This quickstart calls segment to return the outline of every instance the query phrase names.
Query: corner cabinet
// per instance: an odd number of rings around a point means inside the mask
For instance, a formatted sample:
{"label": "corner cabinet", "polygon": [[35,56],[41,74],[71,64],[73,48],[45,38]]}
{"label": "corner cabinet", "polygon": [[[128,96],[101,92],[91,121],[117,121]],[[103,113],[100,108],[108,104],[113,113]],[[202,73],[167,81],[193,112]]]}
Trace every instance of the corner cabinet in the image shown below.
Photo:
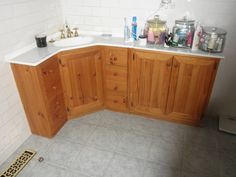
{"label": "corner cabinet", "polygon": [[150,52],[138,50],[133,50],[132,57],[129,62],[129,83],[130,87],[129,92],[129,103],[131,112],[149,115],[156,117],[175,121],[188,124],[198,124],[201,117],[208,103],[215,77],[219,61],[218,59],[201,58],[197,57],[183,56],[180,55],[176,56],[155,52]]}
{"label": "corner cabinet", "polygon": [[67,120],[67,115],[66,108],[64,102],[62,86],[58,62],[57,56],[52,57],[38,66],[31,66],[16,64],[11,64],[12,69],[18,89],[23,105],[32,133],[35,134],[47,137],[53,137],[57,132],[64,124]]}
{"label": "corner cabinet", "polygon": [[59,55],[59,59],[61,75],[62,79],[65,101],[67,108],[69,118],[73,118],[87,113],[93,111],[103,108],[103,95],[102,64],[102,60],[100,51],[100,47],[91,47],[89,48],[78,49],[67,51],[61,52]]}

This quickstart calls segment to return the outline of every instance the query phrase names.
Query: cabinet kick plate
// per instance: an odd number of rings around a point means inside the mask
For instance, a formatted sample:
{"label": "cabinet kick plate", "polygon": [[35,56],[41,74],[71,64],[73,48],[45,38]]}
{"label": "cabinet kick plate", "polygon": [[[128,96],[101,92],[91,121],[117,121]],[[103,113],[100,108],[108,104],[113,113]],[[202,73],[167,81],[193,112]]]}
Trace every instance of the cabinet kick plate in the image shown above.
{"label": "cabinet kick plate", "polygon": [[36,153],[35,151],[29,150],[25,150],[10,166],[10,167],[6,169],[3,173],[0,173],[0,177],[16,177],[19,172],[24,168],[33,157]]}

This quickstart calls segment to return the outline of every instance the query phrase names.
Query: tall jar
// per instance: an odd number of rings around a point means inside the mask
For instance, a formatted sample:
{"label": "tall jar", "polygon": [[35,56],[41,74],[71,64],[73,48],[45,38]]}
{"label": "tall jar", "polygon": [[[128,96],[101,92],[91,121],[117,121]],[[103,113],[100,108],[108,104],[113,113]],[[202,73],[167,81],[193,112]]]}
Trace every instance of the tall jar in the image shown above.
{"label": "tall jar", "polygon": [[193,39],[195,30],[195,21],[193,20],[189,20],[185,18],[184,19],[178,20],[175,21],[175,26],[173,28],[173,33],[174,37],[173,40],[173,45],[177,47],[184,48],[191,48],[192,46]]}
{"label": "tall jar", "polygon": [[148,38],[148,41],[146,42],[153,44],[158,44],[163,45],[165,42],[165,37],[167,30],[166,21],[162,21],[158,15],[157,15],[153,17],[155,18],[150,20],[149,19],[146,23],[145,28],[145,34],[146,36],[150,36],[154,35],[154,40]]}

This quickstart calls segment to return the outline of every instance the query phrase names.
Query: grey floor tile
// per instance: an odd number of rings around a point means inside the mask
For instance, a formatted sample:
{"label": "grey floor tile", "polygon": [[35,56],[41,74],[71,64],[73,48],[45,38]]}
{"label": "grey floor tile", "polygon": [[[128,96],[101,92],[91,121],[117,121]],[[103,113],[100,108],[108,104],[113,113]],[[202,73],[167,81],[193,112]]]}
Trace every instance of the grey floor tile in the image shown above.
{"label": "grey floor tile", "polygon": [[181,177],[221,177],[219,176],[205,175],[197,173],[189,172],[184,171],[184,173],[183,171]]}
{"label": "grey floor tile", "polygon": [[236,175],[236,154],[235,152],[227,151],[223,151],[225,152],[220,152],[220,165],[221,177],[235,177]]}
{"label": "grey floor tile", "polygon": [[[154,163],[146,163],[144,171],[144,176],[142,177],[180,177],[181,173],[181,171],[180,170],[174,169],[168,166],[162,165],[158,165]],[[193,176],[188,176],[191,177]]]}
{"label": "grey floor tile", "polygon": [[131,121],[129,117],[129,114],[121,113],[120,113],[106,110],[101,113],[100,112],[102,123],[103,121],[103,125],[109,127],[113,127],[123,129],[130,130],[132,125]]}
{"label": "grey floor tile", "polygon": [[231,151],[235,153],[236,153],[236,135],[232,135],[224,132],[217,132],[217,134],[218,146],[219,150],[224,151]]}
{"label": "grey floor tile", "polygon": [[183,169],[181,170],[186,171],[196,173],[203,175],[219,176],[219,155],[218,151],[212,149],[208,149],[208,148],[194,146],[190,144],[190,145],[184,147],[183,164]]}
{"label": "grey floor tile", "polygon": [[63,139],[59,137],[65,137],[63,138],[69,141],[74,142],[75,142],[83,144],[86,144],[91,134],[92,134],[96,127],[95,125],[87,124],[78,122],[80,121],[74,121],[75,125],[63,127],[57,135],[58,140],[59,139]]}
{"label": "grey floor tile", "polygon": [[216,131],[214,131],[211,129],[204,128],[198,127],[189,127],[188,131],[186,131],[184,138],[184,143],[186,144],[190,144],[194,146],[198,146],[210,148],[216,149],[217,147],[217,142]]}
{"label": "grey floor tile", "polygon": [[139,134],[135,134],[130,132],[125,132],[119,144],[116,149],[117,151],[123,154],[127,154],[132,156],[138,158],[146,160],[148,155],[149,150],[152,142],[152,138],[148,136],[144,136]]}
{"label": "grey floor tile", "polygon": [[63,167],[67,167],[69,168],[76,155],[80,153],[82,149],[83,146],[79,144],[75,143],[71,143],[66,141],[55,141],[49,148],[44,158],[45,161],[54,164],[56,164]]}
{"label": "grey floor tile", "polygon": [[138,160],[138,159],[125,156],[118,154],[116,154],[109,165],[105,173],[104,177],[142,177],[143,175],[144,163],[142,160]]}
{"label": "grey floor tile", "polygon": [[17,150],[18,153],[22,153],[25,150],[33,150],[37,152],[35,156],[33,157],[38,159],[40,156],[44,156],[45,154],[45,153],[52,142],[53,141],[47,138],[42,137],[35,135],[31,135]]}
{"label": "grey floor tile", "polygon": [[156,132],[160,132],[157,130],[160,130],[161,125],[160,121],[149,119],[136,115],[132,115],[130,116],[130,120],[132,127],[131,125],[131,130],[135,132],[137,134],[141,134],[147,136],[152,136],[154,131]]}
{"label": "grey floor tile", "polygon": [[182,162],[183,158],[183,147],[181,144],[171,143],[168,141],[167,141],[161,137],[160,138],[156,137],[153,141],[149,152],[148,159],[151,162],[159,164],[166,165],[170,166],[171,168],[180,169],[181,169]]}
{"label": "grey floor tile", "polygon": [[85,147],[81,152],[78,157],[76,157],[71,165],[71,168],[75,170],[79,171],[84,174],[86,174],[90,176],[102,176],[104,172],[111,160],[114,154],[110,152],[97,149],[89,147]]}
{"label": "grey floor tile", "polygon": [[79,118],[78,117],[78,121],[82,123],[86,123],[96,125],[102,125],[103,123],[101,117],[101,115],[103,111],[98,111],[100,112],[91,113],[86,115]]}
{"label": "grey floor tile", "polygon": [[109,127],[104,127],[98,126],[93,133],[88,141],[89,145],[97,147],[110,151],[114,151],[118,145],[123,135],[124,134],[122,129],[120,129]]}
{"label": "grey floor tile", "polygon": [[23,177],[70,177],[69,174],[69,172],[64,169],[51,165],[47,163],[38,163],[32,168],[31,172],[30,170],[27,174],[23,174],[26,175]]}

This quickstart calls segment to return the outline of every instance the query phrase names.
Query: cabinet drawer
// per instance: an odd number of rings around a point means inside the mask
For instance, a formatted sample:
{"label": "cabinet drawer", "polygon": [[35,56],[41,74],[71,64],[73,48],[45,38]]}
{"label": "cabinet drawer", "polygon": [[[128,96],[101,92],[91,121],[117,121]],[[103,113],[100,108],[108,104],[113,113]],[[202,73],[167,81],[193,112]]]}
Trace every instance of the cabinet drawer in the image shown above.
{"label": "cabinet drawer", "polygon": [[108,92],[106,98],[106,106],[109,108],[116,110],[127,111],[127,97],[123,95],[117,95],[111,92]]}
{"label": "cabinet drawer", "polygon": [[127,83],[119,82],[111,80],[107,80],[106,83],[106,87],[107,91],[111,91],[119,95],[125,95],[127,91]]}
{"label": "cabinet drawer", "polygon": [[106,64],[112,65],[121,66],[127,67],[128,49],[122,48],[110,47],[105,49],[105,54]]}
{"label": "cabinet drawer", "polygon": [[105,74],[106,80],[112,80],[114,81],[126,83],[127,81],[127,68],[112,66],[107,66],[105,70]]}

